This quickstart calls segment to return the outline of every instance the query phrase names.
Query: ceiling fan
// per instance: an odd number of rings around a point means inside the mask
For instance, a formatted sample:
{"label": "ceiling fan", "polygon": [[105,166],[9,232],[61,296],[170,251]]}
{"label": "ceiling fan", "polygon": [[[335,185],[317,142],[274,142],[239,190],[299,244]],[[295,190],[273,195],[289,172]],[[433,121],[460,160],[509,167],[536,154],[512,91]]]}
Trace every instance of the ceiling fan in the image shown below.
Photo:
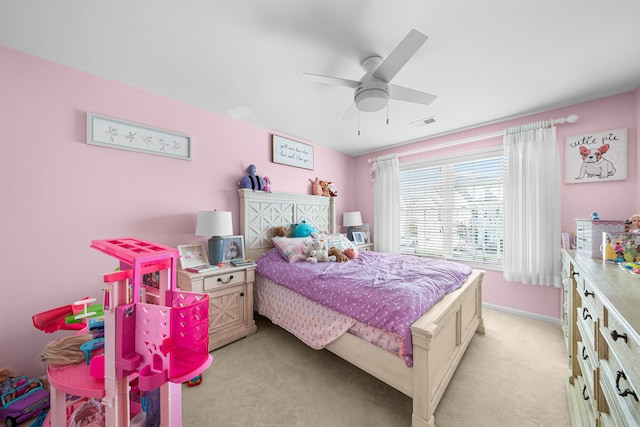
{"label": "ceiling fan", "polygon": [[342,119],[346,120],[355,116],[356,110],[364,112],[373,112],[381,110],[387,106],[389,99],[393,99],[420,104],[429,105],[437,96],[389,83],[424,43],[428,37],[413,28],[385,59],[377,55],[368,57],[362,61],[362,65],[366,72],[364,76],[358,81],[334,77],[304,73],[303,78],[311,81],[354,89],[354,102]]}

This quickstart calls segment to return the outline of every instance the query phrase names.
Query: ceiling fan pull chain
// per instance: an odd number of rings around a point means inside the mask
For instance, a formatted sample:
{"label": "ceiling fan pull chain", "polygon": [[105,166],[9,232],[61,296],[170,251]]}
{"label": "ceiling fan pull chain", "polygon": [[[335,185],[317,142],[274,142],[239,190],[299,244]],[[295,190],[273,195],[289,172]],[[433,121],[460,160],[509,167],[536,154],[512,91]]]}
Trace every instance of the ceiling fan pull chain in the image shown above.
{"label": "ceiling fan pull chain", "polygon": [[386,110],[386,123],[388,126],[389,122],[389,104],[387,101]]}
{"label": "ceiling fan pull chain", "polygon": [[357,113],[358,115],[358,136],[360,136],[360,113],[359,109]]}

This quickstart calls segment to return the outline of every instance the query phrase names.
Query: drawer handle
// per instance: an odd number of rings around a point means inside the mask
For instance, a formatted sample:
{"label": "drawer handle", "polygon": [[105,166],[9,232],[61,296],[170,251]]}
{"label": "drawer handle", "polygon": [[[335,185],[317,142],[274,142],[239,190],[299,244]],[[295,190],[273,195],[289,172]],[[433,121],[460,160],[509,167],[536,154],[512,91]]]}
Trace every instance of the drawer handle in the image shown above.
{"label": "drawer handle", "polygon": [[586,354],[586,348],[587,347],[583,346],[582,351],[582,359],[585,360],[589,358],[588,354]]}
{"label": "drawer handle", "polygon": [[584,296],[586,297],[590,296],[594,297],[594,292],[590,292],[586,290],[584,292]]}
{"label": "drawer handle", "polygon": [[626,342],[624,343],[628,343],[627,338],[628,340],[628,338],[626,333],[620,334],[615,329],[611,331],[611,337],[615,340],[613,341],[617,341],[618,338],[622,339]]}
{"label": "drawer handle", "polygon": [[230,275],[228,279],[229,280],[223,281],[222,278],[218,277],[217,281],[221,283],[226,284],[230,282],[233,278],[233,275]]}
{"label": "drawer handle", "polygon": [[585,384],[583,387],[582,396],[585,401],[590,399],[590,397],[586,395],[585,395],[587,388]]}
{"label": "drawer handle", "polygon": [[581,274],[577,271],[573,271],[572,274],[574,276],[578,276]]}
{"label": "drawer handle", "polygon": [[244,297],[245,293],[244,295],[244,292],[241,292],[240,295],[242,297]]}
{"label": "drawer handle", "polygon": [[592,319],[592,317],[589,313],[587,308],[583,308],[583,319],[586,320],[589,318]]}
{"label": "drawer handle", "polygon": [[620,388],[619,382],[621,378],[625,380],[627,380],[627,378],[623,371],[617,371],[616,384],[615,382],[616,388],[616,390],[619,396],[624,397],[625,397],[630,394],[633,396],[636,401],[638,401],[638,398],[636,393],[627,388],[623,392]]}

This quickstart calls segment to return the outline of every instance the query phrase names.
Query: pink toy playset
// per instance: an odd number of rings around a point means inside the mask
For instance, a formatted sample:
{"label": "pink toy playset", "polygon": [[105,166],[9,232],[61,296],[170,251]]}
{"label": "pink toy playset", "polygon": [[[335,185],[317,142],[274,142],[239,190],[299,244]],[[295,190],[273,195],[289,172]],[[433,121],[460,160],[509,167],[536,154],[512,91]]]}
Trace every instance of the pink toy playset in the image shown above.
{"label": "pink toy playset", "polygon": [[[104,337],[92,340],[84,350],[87,354],[86,363],[47,367],[51,388],[51,411],[42,425],[64,426],[69,424],[71,410],[68,403],[68,395],[82,396],[94,400],[83,402],[85,406],[99,402],[104,411],[104,426],[155,425],[181,427],[181,384],[201,375],[212,364],[212,357],[208,352],[209,303],[207,294],[180,291],[176,286],[176,278],[178,253],[176,249],[132,238],[93,240],[90,246],[120,261],[120,270],[104,275],[104,298],[102,306],[93,306],[90,299],[80,300],[81,310],[74,305],[62,307],[33,316],[34,327],[47,332],[63,329],[78,330],[78,334],[89,329],[87,319],[102,314],[104,318]],[[157,398],[153,414],[145,413],[135,396],[154,393]],[[144,284],[151,273],[157,280],[152,287]]]}

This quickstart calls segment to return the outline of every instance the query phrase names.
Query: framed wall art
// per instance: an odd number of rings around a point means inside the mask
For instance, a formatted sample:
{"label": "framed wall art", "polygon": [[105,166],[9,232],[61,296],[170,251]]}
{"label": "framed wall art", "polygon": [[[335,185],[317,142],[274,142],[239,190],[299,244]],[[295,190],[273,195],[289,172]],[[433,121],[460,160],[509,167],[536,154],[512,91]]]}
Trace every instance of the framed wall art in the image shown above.
{"label": "framed wall art", "polygon": [[278,135],[272,134],[272,162],[312,170],[314,169],[314,147],[310,145],[282,137]]}
{"label": "framed wall art", "polygon": [[111,118],[87,112],[87,144],[158,155],[187,160],[191,160],[191,140],[189,136],[178,133]]}
{"label": "framed wall art", "polygon": [[627,128],[622,128],[568,137],[565,143],[565,184],[623,180],[627,180]]}

